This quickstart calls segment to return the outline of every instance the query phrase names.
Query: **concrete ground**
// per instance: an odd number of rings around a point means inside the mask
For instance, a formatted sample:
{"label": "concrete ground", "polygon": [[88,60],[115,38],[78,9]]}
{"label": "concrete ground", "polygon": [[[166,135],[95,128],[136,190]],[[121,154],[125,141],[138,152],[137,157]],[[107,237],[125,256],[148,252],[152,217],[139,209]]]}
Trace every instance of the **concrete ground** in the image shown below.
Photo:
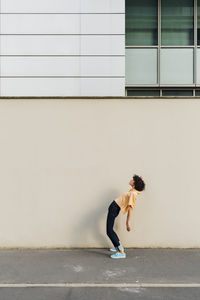
{"label": "concrete ground", "polygon": [[114,299],[155,300],[195,300],[200,299],[200,249],[126,249],[127,259],[111,259],[109,249],[60,249],[58,250],[0,250],[0,300],[55,300],[75,300],[79,299],[83,300],[98,299],[110,300]]}

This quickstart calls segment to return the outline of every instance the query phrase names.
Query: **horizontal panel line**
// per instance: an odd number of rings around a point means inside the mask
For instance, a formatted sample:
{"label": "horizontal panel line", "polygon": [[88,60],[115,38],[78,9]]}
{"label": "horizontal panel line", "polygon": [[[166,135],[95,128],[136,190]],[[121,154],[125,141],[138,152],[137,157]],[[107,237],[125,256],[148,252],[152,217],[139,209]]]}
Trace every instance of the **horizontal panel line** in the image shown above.
{"label": "horizontal panel line", "polygon": [[0,36],[3,35],[1,36],[19,35],[23,36],[24,35],[32,36],[30,35],[39,35],[37,36],[43,35],[41,36],[45,35],[48,36],[52,35],[61,36],[65,35],[68,36],[101,36],[99,35],[104,36],[125,36],[125,34],[98,34],[99,33],[91,34],[78,34],[80,33],[74,34],[75,33],[61,34],[45,33],[42,34],[38,33],[14,33],[16,34],[12,33],[6,34],[1,33]]}
{"label": "horizontal panel line", "polygon": [[125,76],[0,76],[0,78],[125,78]]}
{"label": "horizontal panel line", "polygon": [[37,283],[20,283],[18,284],[0,284],[0,287],[12,287],[16,288],[25,287],[116,287],[125,288],[130,287],[134,288],[145,287],[195,287],[200,287],[200,283],[51,283],[47,284]]}
{"label": "horizontal panel line", "polygon": [[37,12],[33,13],[21,13],[17,12],[19,13],[0,13],[0,15],[17,15],[21,14],[28,15],[32,14],[37,15],[42,15],[40,14],[47,15],[51,14],[56,15],[61,15],[59,14],[66,15],[83,15],[81,14],[86,15],[98,15],[96,14],[101,15],[125,15],[125,13],[114,12],[110,13],[78,13],[80,12],[74,13],[45,13],[47,12],[43,13],[35,13]]}
{"label": "horizontal panel line", "polygon": [[5,57],[35,57],[39,56],[44,57],[125,57],[125,55],[111,55],[107,54],[103,55],[89,55],[91,54],[85,55],[78,55],[80,54],[75,55],[67,54],[68,55],[61,54],[59,55],[55,54],[57,55],[51,54],[29,54],[31,55],[27,54],[4,54],[0,55],[0,56]]}
{"label": "horizontal panel line", "polygon": [[[0,100],[3,99],[12,99],[16,100],[25,99],[29,100],[34,99],[38,100],[41,99],[54,99],[52,100],[59,99],[75,99],[106,99],[104,100],[111,99],[125,99],[128,97],[126,96],[79,96],[54,96],[56,95],[52,96],[52,95],[50,96],[0,96]],[[74,250],[76,250],[75,248]],[[62,251],[61,249],[60,251]]]}

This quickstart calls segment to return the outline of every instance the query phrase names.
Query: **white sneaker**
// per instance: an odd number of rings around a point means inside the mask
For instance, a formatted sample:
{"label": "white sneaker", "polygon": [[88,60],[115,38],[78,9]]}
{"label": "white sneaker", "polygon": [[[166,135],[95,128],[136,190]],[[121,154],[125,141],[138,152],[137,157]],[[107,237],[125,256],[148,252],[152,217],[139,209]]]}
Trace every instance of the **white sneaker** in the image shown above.
{"label": "white sneaker", "polygon": [[126,253],[123,253],[117,252],[109,257],[116,259],[122,258],[126,258]]}
{"label": "white sneaker", "polygon": [[112,252],[116,252],[117,250],[115,247],[113,248],[108,249]]}

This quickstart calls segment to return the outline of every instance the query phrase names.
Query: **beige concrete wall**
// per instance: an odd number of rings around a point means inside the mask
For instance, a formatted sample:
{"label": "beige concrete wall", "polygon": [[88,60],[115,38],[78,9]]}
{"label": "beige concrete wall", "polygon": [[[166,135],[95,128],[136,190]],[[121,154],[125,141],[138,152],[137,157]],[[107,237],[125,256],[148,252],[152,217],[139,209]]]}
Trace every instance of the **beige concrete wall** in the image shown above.
{"label": "beige concrete wall", "polygon": [[200,247],[200,219],[199,215],[200,207],[199,183],[200,163],[200,141],[199,137],[200,119],[200,101],[196,99],[175,100],[165,99],[148,100],[128,99],[113,99],[13,100],[1,99],[0,104],[0,198],[1,203],[0,218],[0,247],[106,247],[112,245],[105,233],[106,214],[108,206],[113,199],[129,189],[128,182],[134,173],[142,175],[146,182],[147,187],[145,192],[138,197],[132,220],[133,231],[127,232],[125,226],[125,216],[120,213],[115,227],[125,247]]}

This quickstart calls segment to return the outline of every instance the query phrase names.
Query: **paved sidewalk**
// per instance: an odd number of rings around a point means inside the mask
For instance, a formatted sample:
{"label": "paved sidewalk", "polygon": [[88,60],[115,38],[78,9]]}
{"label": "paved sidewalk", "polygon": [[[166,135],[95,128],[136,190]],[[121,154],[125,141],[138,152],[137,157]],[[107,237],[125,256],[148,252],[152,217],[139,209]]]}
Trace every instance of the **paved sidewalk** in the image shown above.
{"label": "paved sidewalk", "polygon": [[92,299],[133,299],[134,294],[134,300],[161,299],[172,300],[176,299],[185,300],[200,300],[200,249],[186,249],[182,250],[174,249],[126,249],[127,259],[111,259],[109,249],[62,249],[60,250],[0,250],[0,300],[16,299],[25,300],[42,300],[46,299],[51,300],[56,299],[60,300],[73,299],[89,300]]}

